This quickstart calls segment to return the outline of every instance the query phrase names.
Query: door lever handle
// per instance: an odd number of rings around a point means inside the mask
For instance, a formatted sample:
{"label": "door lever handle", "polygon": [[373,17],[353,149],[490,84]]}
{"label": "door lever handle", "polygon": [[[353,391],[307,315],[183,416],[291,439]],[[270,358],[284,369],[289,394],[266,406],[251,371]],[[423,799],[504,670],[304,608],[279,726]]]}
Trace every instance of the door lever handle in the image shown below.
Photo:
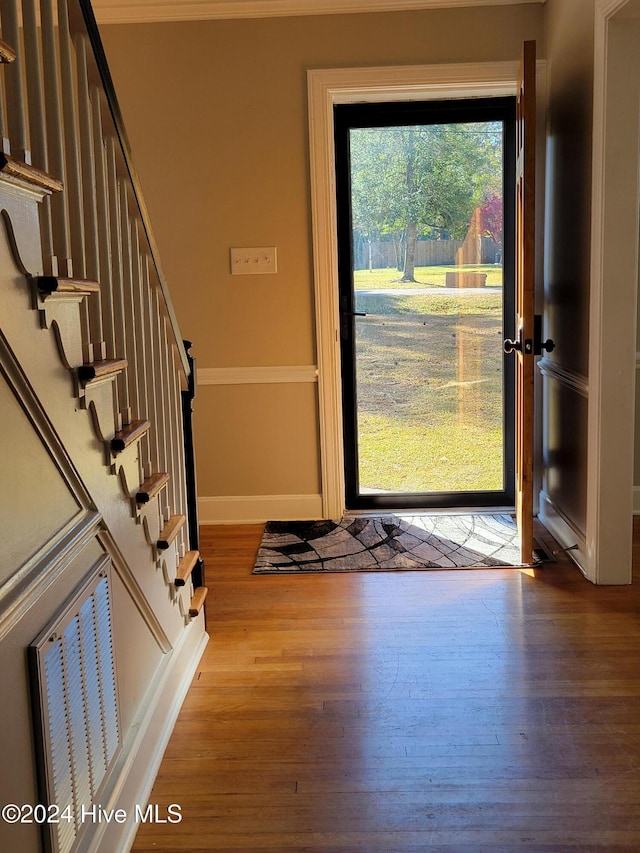
{"label": "door lever handle", "polygon": [[549,353],[555,349],[555,342],[550,338],[545,341],[542,341],[542,315],[535,315],[534,320],[534,355],[542,355],[543,350]]}
{"label": "door lever handle", "polygon": [[343,340],[347,340],[350,334],[351,326],[347,318],[351,317],[362,316],[364,317],[368,315],[364,312],[346,311],[341,311],[340,318],[341,336]]}
{"label": "door lever handle", "polygon": [[517,340],[508,339],[504,340],[503,347],[504,352],[508,354],[512,353],[515,351],[521,352],[525,355],[529,355],[533,353],[533,341],[529,338],[523,338],[523,330],[520,326],[519,332],[519,336]]}

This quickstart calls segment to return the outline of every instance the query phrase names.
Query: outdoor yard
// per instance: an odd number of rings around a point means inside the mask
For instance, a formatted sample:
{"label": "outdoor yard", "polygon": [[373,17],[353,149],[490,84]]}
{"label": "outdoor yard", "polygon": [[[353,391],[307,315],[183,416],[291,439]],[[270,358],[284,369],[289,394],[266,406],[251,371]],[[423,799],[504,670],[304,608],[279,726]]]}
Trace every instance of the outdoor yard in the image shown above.
{"label": "outdoor yard", "polygon": [[[415,285],[397,283],[397,270],[356,271],[355,275],[356,311],[368,314],[356,319],[356,330],[360,488],[409,493],[437,491],[496,490],[503,489],[503,435],[502,316],[501,266],[464,267],[465,271],[487,272],[487,289],[443,293],[445,273],[459,268],[447,266],[417,268]],[[392,293],[399,288],[417,290],[416,294]],[[389,293],[368,293],[380,289]]]}
{"label": "outdoor yard", "polygon": [[417,289],[428,287],[445,287],[446,272],[483,273],[487,275],[486,286],[492,288],[500,288],[502,284],[502,266],[498,264],[484,264],[459,266],[451,265],[441,265],[422,267],[417,267],[415,271],[416,282],[399,284],[398,279],[401,275],[400,271],[392,268],[367,270],[355,270],[354,275],[355,290],[408,288]]}

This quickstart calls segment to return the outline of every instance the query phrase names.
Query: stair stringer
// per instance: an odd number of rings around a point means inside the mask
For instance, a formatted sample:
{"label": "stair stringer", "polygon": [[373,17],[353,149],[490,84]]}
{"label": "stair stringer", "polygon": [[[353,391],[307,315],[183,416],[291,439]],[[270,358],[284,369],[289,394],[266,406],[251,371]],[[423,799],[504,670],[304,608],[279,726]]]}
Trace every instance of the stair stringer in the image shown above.
{"label": "stair stringer", "polygon": [[[59,327],[54,336],[47,329],[36,338],[42,345],[46,339],[49,353],[46,372],[34,365],[34,373],[38,378],[43,377],[42,394],[50,398],[47,403],[56,413],[55,423],[60,423],[65,442],[77,448],[74,457],[103,516],[119,541],[127,541],[130,529],[126,508],[130,509],[129,516],[140,522],[139,514],[133,495],[137,487],[130,463],[125,468],[119,460],[123,453],[114,457],[106,447],[118,425],[119,415],[115,408],[117,402],[112,375],[84,384],[78,383],[75,371],[69,370],[68,359],[60,354]],[[37,218],[25,211],[24,198],[12,184],[12,193],[5,199],[0,189],[0,207],[6,238],[14,268],[12,293],[16,299],[14,315],[19,325],[25,312],[37,316],[38,312],[25,311],[33,297],[33,281],[41,272],[42,261],[38,258],[39,232],[36,240],[28,241],[25,234],[38,228]],[[166,627],[169,635],[175,635],[183,626],[185,621],[179,607],[166,608],[166,600],[176,603],[171,584],[159,590],[155,571],[142,585],[148,597],[170,623]],[[65,322],[66,350],[76,352],[82,348],[80,317],[77,310],[65,319],[76,322]],[[16,346],[22,340],[29,345],[24,349],[24,358],[34,357],[35,329],[42,329],[37,320],[16,338]],[[57,390],[51,393],[51,386],[65,377],[74,399],[74,417],[69,418],[68,395]],[[112,480],[118,481],[125,496],[124,504],[118,499],[114,484],[106,482],[98,464],[98,459],[108,466],[107,473],[118,473]],[[134,552],[131,556],[135,565],[141,566],[156,557],[152,547],[150,555]],[[151,500],[147,514],[158,511],[161,525],[164,515],[164,509],[159,498]],[[37,194],[31,191],[26,202],[27,207],[36,205]],[[130,460],[137,449],[133,446],[125,451],[124,458]],[[88,432],[79,428],[81,422],[91,424],[92,430]],[[12,266],[5,252],[6,268]],[[17,295],[21,289],[25,295],[23,300]],[[61,396],[66,400],[61,406]]]}
{"label": "stair stringer", "polygon": [[[105,444],[96,434],[91,412],[79,401],[73,374],[60,358],[59,342],[51,329],[43,329],[39,310],[34,310],[32,283],[24,274],[42,274],[38,205],[43,195],[20,182],[0,176],[0,209],[3,221],[0,225],[0,329],[35,398],[44,411],[59,444],[63,447],[88,497],[87,510],[101,520],[101,548],[107,540],[119,566],[118,577],[130,579],[123,601],[135,601],[138,611],[152,613],[168,642],[149,660],[139,648],[130,650],[130,661],[118,669],[125,679],[139,679],[140,685],[148,687],[138,705],[127,709],[122,725],[129,730],[130,752],[123,756],[112,790],[112,803],[129,811],[144,800],[177,711],[173,690],[183,695],[207,638],[203,614],[193,619],[184,616],[185,607],[159,569],[156,549],[146,538],[141,515],[123,493],[120,478],[112,473],[118,458],[105,465]],[[37,598],[37,605],[29,603],[29,596],[40,594],[25,590],[25,614],[15,625],[10,636],[19,638],[18,644],[28,643],[56,612],[68,591],[61,581],[59,594]],[[115,613],[116,645],[127,650],[127,619]],[[162,523],[161,495],[145,506],[145,515]],[[72,582],[82,575],[82,567],[74,563]],[[26,614],[39,617],[40,625],[31,624]],[[12,716],[12,698],[4,709]],[[29,845],[20,847],[26,853],[33,853]],[[96,825],[96,834],[104,831]]]}

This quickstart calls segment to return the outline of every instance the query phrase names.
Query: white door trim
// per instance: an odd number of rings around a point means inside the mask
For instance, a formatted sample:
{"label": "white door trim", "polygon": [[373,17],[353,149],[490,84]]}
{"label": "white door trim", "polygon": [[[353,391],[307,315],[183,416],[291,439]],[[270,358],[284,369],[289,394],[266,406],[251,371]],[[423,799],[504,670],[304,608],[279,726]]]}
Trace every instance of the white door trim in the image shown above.
{"label": "white door trim", "polygon": [[587,545],[587,576],[595,583],[622,584],[631,582],[636,334],[636,298],[638,275],[638,228],[640,160],[638,142],[640,64],[634,61],[638,46],[624,42],[624,33],[629,31],[629,21],[615,23],[614,16],[631,5],[627,0],[597,0],[595,10],[592,218],[589,359],[589,390],[586,539]]}
{"label": "white door trim", "polygon": [[344,103],[398,101],[515,95],[519,61],[508,62],[368,68],[308,70],[308,84],[312,217],[321,464],[323,512],[325,518],[340,518],[344,511],[345,503],[338,298],[337,245],[333,110],[334,105]]}

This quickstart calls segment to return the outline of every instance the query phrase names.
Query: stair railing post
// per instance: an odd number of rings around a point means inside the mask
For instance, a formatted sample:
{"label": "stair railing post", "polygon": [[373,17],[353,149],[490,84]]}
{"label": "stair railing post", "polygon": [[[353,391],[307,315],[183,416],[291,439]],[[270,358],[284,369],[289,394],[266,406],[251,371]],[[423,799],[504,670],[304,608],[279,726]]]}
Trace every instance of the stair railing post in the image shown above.
{"label": "stair railing post", "polygon": [[165,322],[167,334],[167,390],[170,403],[170,417],[169,421],[170,433],[172,477],[174,484],[174,507],[176,512],[186,515],[185,494],[185,482],[181,464],[183,436],[181,399],[178,390],[177,368],[175,359],[176,351],[171,338],[169,324]]}
{"label": "stair railing post", "polygon": [[[191,341],[185,340],[184,344],[190,367],[187,389],[182,391],[182,404],[184,439],[186,491],[188,515],[189,543],[191,550],[199,550],[199,531],[197,497],[197,489],[193,427],[193,403],[196,393],[196,362],[190,351],[193,345]],[[204,581],[204,565],[201,559],[192,574],[194,586],[201,587]]]}

